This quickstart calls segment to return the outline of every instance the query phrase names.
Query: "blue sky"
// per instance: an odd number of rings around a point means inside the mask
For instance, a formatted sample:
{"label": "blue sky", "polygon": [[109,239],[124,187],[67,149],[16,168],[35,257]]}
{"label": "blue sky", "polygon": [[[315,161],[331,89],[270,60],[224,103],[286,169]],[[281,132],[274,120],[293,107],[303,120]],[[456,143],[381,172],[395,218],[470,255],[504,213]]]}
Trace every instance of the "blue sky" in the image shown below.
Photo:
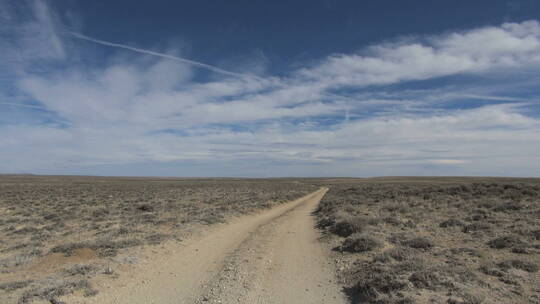
{"label": "blue sky", "polygon": [[448,175],[540,176],[540,88],[540,3],[536,1],[150,1],[0,0],[0,139],[0,172],[59,174],[182,176],[335,176]]}

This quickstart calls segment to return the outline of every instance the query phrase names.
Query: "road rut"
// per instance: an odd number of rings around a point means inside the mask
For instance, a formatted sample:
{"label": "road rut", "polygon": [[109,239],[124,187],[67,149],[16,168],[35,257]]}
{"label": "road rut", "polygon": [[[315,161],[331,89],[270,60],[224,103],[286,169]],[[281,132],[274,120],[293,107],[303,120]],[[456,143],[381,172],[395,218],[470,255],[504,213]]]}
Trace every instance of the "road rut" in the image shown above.
{"label": "road rut", "polygon": [[239,218],[227,224],[220,225],[203,236],[189,240],[181,244],[168,243],[161,249],[151,254],[146,264],[138,265],[127,275],[121,275],[119,279],[98,286],[100,293],[94,297],[85,299],[70,297],[65,299],[67,303],[221,303],[347,303],[334,278],[333,265],[329,259],[327,250],[318,242],[319,232],[314,228],[315,220],[311,214],[328,189],[323,188],[302,198],[260,213]]}

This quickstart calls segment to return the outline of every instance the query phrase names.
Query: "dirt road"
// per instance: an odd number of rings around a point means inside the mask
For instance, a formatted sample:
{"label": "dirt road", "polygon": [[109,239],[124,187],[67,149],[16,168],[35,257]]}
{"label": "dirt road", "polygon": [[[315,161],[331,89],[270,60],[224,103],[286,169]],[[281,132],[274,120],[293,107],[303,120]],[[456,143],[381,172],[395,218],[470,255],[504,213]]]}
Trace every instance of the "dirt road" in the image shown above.
{"label": "dirt road", "polygon": [[327,250],[322,248],[318,240],[319,234],[314,228],[314,219],[311,213],[328,189],[321,189],[309,195],[297,200],[257,214],[240,218],[230,223],[218,226],[202,236],[179,244],[169,243],[162,248],[148,253],[146,261],[137,265],[117,279],[98,282],[99,294],[91,298],[73,296],[63,299],[66,303],[265,303],[346,303],[335,280],[332,265],[328,259]]}

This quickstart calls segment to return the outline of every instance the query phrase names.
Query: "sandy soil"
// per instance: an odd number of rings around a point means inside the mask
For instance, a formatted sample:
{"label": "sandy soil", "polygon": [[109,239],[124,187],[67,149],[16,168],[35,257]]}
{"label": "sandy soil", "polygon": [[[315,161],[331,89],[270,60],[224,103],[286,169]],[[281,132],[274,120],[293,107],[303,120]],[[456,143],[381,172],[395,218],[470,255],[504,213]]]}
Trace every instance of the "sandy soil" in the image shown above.
{"label": "sandy soil", "polygon": [[257,214],[243,217],[227,224],[220,225],[203,234],[179,244],[171,242],[165,244],[160,248],[149,249],[141,255],[146,257],[140,262],[122,271],[116,280],[104,279],[93,282],[99,291],[96,296],[86,298],[76,294],[60,299],[67,303],[247,303],[346,303],[334,276],[334,272],[328,256],[328,252],[318,240],[320,234],[314,229],[315,220],[311,214],[328,189],[322,188],[316,192],[294,201]]}

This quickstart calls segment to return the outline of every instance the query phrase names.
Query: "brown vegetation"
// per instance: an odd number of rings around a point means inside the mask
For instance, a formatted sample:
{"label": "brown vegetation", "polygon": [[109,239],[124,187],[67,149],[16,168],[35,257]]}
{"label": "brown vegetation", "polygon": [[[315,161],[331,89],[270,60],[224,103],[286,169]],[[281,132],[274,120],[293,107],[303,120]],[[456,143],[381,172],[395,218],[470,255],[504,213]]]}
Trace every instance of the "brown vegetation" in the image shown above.
{"label": "brown vegetation", "polygon": [[340,278],[350,298],[353,303],[540,303],[540,247],[538,232],[540,228],[540,180],[431,178],[389,179],[334,180],[317,211],[319,226],[335,236],[329,240],[337,250],[336,255]]}
{"label": "brown vegetation", "polygon": [[67,177],[1,176],[0,181],[0,281],[0,303],[30,303],[35,300],[45,300],[54,303],[59,296],[74,292],[80,292],[85,296],[93,296],[97,291],[92,288],[89,278],[93,276],[114,276],[114,265],[132,262],[129,255],[124,254],[128,248],[159,244],[165,241],[181,241],[185,234],[211,224],[223,222],[234,216],[248,213],[297,198],[318,189],[314,186],[296,181],[281,179],[242,180],[238,179],[153,179],[131,178]]}

